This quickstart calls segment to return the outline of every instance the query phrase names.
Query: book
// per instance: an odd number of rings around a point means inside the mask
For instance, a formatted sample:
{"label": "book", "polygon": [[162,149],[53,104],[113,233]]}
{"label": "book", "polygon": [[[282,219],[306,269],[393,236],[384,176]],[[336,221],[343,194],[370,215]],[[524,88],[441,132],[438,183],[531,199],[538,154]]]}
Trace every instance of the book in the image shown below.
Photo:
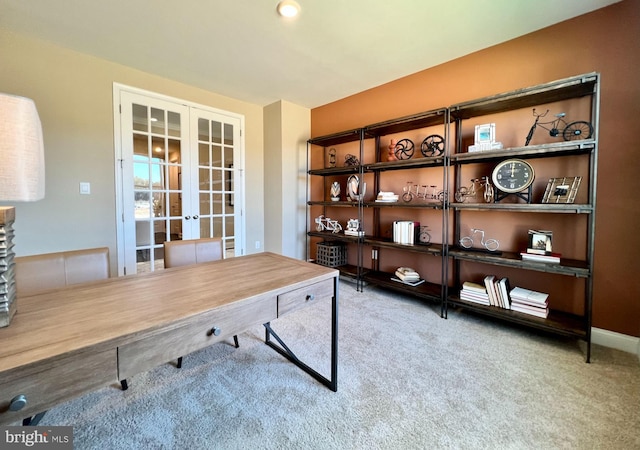
{"label": "book", "polygon": [[460,299],[477,303],[489,306],[491,305],[487,291],[485,287],[480,284],[467,281],[463,283],[462,288],[460,292]]}
{"label": "book", "polygon": [[509,293],[510,289],[509,283],[508,279],[503,277],[498,281],[496,285],[500,292],[502,301],[502,307],[506,309],[511,309],[511,301]]}
{"label": "book", "polygon": [[561,253],[555,253],[551,252],[538,254],[531,253],[527,251],[528,252],[521,252],[520,254],[522,259],[529,261],[551,263],[560,263]]}
{"label": "book", "polygon": [[487,292],[486,288],[480,284],[467,281],[466,280],[463,284],[463,289],[466,290],[474,291],[486,294]]}
{"label": "book", "polygon": [[513,303],[511,310],[526,314],[532,315],[543,318],[547,318],[549,313],[548,308],[541,308],[533,306],[529,306],[515,303]]}
{"label": "book", "polygon": [[497,295],[495,287],[495,275],[487,275],[484,279],[484,281],[491,305],[494,306],[498,306],[498,302]]}
{"label": "book", "polygon": [[420,275],[413,269],[406,267],[399,267],[395,272],[395,276],[402,281],[416,281],[420,279]]}
{"label": "book", "polygon": [[394,281],[398,282],[411,286],[416,286],[421,284],[425,282],[425,280],[423,279],[419,279],[415,281],[408,281],[410,280],[404,281],[396,277],[392,277],[391,280]]}
{"label": "book", "polygon": [[460,293],[460,299],[463,300],[481,304],[487,306],[491,306],[489,302],[488,298],[485,293],[485,295],[476,294],[469,291],[462,290]]}
{"label": "book", "polygon": [[548,294],[520,287],[515,287],[511,290],[510,295],[513,303],[522,303],[529,304],[534,306],[538,306],[545,307],[548,303]]}
{"label": "book", "polygon": [[401,221],[393,221],[393,239],[394,243],[412,245],[415,243],[419,242],[420,226],[420,222],[416,221],[410,221],[405,220]]}

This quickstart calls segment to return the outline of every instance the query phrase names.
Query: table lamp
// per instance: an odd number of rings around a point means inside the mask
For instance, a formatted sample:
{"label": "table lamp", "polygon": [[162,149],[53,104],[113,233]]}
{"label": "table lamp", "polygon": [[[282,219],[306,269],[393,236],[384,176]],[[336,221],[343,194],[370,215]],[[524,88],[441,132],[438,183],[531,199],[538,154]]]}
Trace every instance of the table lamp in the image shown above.
{"label": "table lamp", "polygon": [[[22,97],[0,93],[0,201],[35,201],[44,198],[44,153],[41,123],[33,100]],[[17,309],[17,299],[14,273],[15,269],[13,245],[13,223],[15,219],[15,208],[11,206],[0,206],[0,327],[8,326]]]}

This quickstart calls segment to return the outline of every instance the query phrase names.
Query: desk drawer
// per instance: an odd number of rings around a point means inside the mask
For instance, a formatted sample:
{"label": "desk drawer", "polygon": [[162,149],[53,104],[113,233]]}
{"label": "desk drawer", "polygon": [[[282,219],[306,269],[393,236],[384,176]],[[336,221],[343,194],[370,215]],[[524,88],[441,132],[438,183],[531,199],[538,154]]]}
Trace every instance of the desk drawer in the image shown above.
{"label": "desk drawer", "polygon": [[[276,298],[260,297],[224,307],[194,317],[176,327],[160,329],[145,335],[134,342],[120,346],[118,350],[118,378],[122,380],[136,374],[208,346],[244,331],[251,326],[268,322],[276,318]],[[212,333],[212,328],[217,328],[221,334],[217,335]]]}
{"label": "desk drawer", "polygon": [[326,299],[331,299],[334,294],[334,279],[329,279],[307,286],[286,293],[278,296],[278,318],[296,310],[307,306],[314,302]]}
{"label": "desk drawer", "polygon": [[[116,353],[115,349],[92,354],[85,352],[51,361],[46,360],[35,365],[0,373],[0,424],[4,424],[14,422],[46,410],[57,404],[117,381],[117,372]],[[10,411],[9,407],[12,399],[22,394],[26,399],[26,405],[18,411]]]}

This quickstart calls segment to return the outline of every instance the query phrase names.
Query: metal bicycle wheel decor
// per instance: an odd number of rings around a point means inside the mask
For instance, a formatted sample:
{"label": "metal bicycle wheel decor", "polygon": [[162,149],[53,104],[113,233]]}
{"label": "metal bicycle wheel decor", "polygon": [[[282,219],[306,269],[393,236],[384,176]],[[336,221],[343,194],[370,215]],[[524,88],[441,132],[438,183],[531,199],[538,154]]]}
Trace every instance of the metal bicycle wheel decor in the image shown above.
{"label": "metal bicycle wheel decor", "polygon": [[414,152],[414,143],[409,139],[401,139],[396,143],[394,151],[395,156],[399,160],[405,160],[409,159],[413,156]]}
{"label": "metal bicycle wheel decor", "polygon": [[435,134],[426,137],[422,142],[421,147],[422,156],[426,157],[441,156],[444,152],[445,144],[444,139],[442,136]]}

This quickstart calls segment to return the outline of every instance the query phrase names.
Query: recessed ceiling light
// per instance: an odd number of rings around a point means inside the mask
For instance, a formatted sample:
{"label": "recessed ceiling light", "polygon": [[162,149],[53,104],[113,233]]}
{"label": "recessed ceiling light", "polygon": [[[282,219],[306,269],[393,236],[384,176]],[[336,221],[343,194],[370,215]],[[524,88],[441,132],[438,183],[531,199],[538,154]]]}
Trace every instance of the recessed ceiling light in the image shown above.
{"label": "recessed ceiling light", "polygon": [[291,18],[297,16],[300,11],[300,5],[296,1],[292,0],[281,0],[277,6],[277,10],[280,15],[284,17]]}

